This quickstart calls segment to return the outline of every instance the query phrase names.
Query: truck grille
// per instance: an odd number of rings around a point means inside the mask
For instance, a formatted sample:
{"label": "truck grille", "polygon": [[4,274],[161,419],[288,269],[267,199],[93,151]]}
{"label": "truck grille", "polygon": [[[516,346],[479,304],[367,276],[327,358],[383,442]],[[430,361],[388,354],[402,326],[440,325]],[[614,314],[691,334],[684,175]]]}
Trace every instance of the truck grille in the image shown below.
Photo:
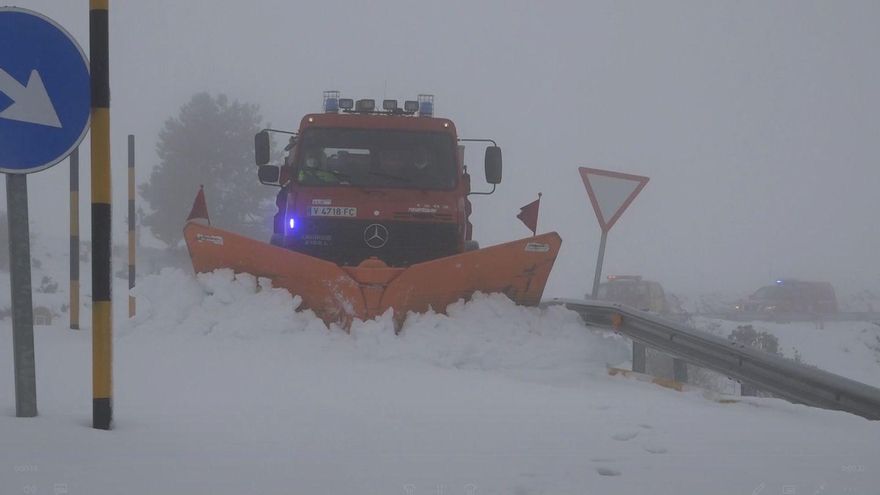
{"label": "truck grille", "polygon": [[453,215],[448,213],[415,212],[395,212],[393,215],[394,219],[398,220],[409,219],[414,219],[435,220],[447,222],[453,221]]}
{"label": "truck grille", "polygon": [[285,237],[284,246],[295,251],[346,266],[356,266],[366,259],[375,256],[390,266],[401,267],[458,253],[458,233],[456,224],[394,221],[377,221],[308,217],[299,220],[293,233]]}

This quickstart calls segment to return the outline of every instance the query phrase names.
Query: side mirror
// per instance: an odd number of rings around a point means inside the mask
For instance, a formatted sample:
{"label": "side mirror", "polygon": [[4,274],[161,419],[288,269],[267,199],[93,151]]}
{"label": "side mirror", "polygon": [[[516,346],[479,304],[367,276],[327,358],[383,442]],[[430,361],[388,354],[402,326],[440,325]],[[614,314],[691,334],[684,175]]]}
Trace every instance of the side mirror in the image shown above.
{"label": "side mirror", "polygon": [[258,177],[260,182],[265,185],[269,185],[280,186],[281,170],[279,165],[260,165],[258,168]]}
{"label": "side mirror", "polygon": [[264,130],[257,133],[254,138],[255,161],[257,165],[261,166],[267,164],[270,159],[270,139],[268,131]]}
{"label": "side mirror", "polygon": [[491,146],[486,148],[485,157],[485,174],[487,183],[495,185],[500,183],[502,179],[502,157],[501,148],[497,146]]}

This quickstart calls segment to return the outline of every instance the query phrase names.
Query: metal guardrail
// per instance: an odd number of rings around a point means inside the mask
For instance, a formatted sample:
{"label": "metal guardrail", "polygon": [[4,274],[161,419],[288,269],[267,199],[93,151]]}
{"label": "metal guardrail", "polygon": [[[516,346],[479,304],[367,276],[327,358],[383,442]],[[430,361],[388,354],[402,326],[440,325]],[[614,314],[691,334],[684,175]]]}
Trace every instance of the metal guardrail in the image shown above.
{"label": "metal guardrail", "polygon": [[598,326],[611,327],[633,340],[695,365],[715,371],[767,391],[792,402],[821,408],[846,411],[872,420],[880,420],[880,389],[835,374],[774,355],[641,311],[623,305],[584,300],[555,299],[544,302],[540,306],[562,305],[578,313],[587,324]]}

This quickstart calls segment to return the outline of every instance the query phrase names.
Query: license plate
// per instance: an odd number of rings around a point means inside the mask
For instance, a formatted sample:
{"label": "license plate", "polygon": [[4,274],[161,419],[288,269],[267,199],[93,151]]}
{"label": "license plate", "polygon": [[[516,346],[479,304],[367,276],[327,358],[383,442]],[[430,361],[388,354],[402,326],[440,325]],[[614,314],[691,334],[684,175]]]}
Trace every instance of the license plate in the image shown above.
{"label": "license plate", "polygon": [[357,208],[353,207],[344,207],[322,206],[311,206],[309,209],[309,215],[312,216],[341,217],[357,217]]}

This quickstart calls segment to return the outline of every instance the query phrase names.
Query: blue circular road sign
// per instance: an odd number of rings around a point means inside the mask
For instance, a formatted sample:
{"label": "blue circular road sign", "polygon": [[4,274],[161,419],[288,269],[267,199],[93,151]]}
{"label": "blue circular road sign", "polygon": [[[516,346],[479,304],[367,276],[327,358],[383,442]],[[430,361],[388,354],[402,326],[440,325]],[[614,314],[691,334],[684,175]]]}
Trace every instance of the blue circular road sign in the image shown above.
{"label": "blue circular road sign", "polygon": [[90,103],[90,82],[88,62],[82,49],[65,29],[50,19],[36,12],[14,7],[0,7],[0,84],[0,173],[26,174],[46,169],[66,158],[81,141],[89,129]]}

